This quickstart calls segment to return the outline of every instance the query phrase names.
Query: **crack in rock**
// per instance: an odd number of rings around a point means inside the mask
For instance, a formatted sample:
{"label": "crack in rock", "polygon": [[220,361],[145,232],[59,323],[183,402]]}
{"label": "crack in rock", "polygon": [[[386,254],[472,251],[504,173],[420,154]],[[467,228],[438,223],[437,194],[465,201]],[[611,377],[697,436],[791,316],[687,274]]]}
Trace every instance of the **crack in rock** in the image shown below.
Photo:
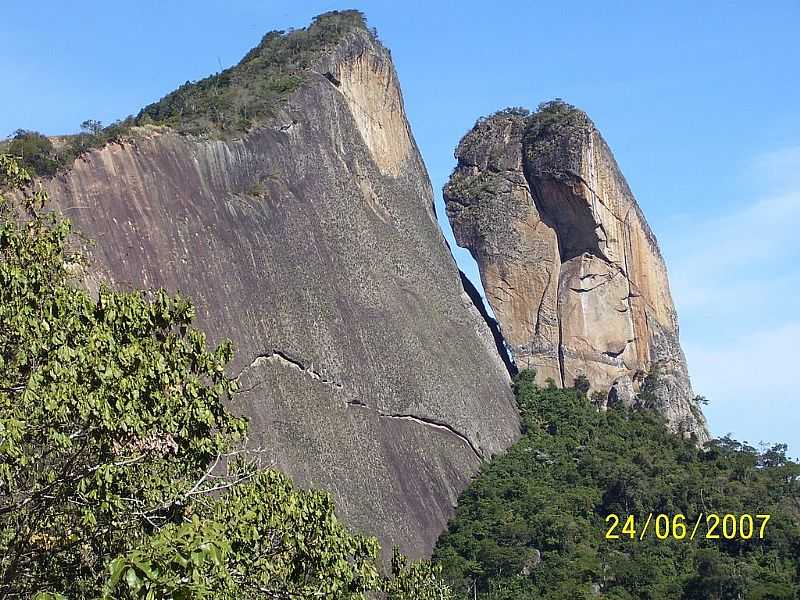
{"label": "crack in rock", "polygon": [[621,349],[617,351],[614,351],[608,350],[601,353],[611,358],[616,358],[620,356],[625,350],[627,346],[627,341],[625,345]]}
{"label": "crack in rock", "polygon": [[[565,173],[575,178],[589,190],[592,195],[604,208],[608,209],[610,215],[619,222],[624,223],[624,219],[613,212],[597,192],[581,174],[571,169],[566,169]],[[602,222],[597,224],[602,226]],[[603,230],[605,232],[604,227]]]}
{"label": "crack in rock", "polygon": [[590,292],[614,280],[617,274],[598,274],[592,273],[579,277],[582,283],[589,278],[592,281],[587,285],[583,285],[580,287],[570,287],[570,290],[579,293],[583,293]]}
{"label": "crack in rock", "polygon": [[[264,363],[276,363],[289,368],[295,369],[303,373],[312,379],[326,385],[339,389],[344,388],[341,383],[326,377],[321,373],[310,367],[306,367],[301,361],[292,358],[284,352],[278,350],[274,350],[270,353],[265,353],[257,355],[250,364],[241,370],[234,380],[238,382],[241,377],[249,370]],[[251,391],[258,385],[243,391]]]}
{"label": "crack in rock", "polygon": [[376,409],[372,408],[360,400],[346,401],[347,407],[356,407],[372,411],[380,418],[405,420],[444,431],[460,439],[473,453],[480,462],[483,462],[484,456],[468,437],[451,426],[441,421],[410,414],[398,413],[385,413]]}
{"label": "crack in rock", "polygon": [[625,365],[624,361],[620,358],[621,356],[635,340],[635,338],[631,338],[626,340],[619,350],[607,350],[602,352],[602,354],[610,358],[615,359],[619,358]]}
{"label": "crack in rock", "polygon": [[542,313],[547,293],[549,289],[551,282],[552,277],[552,273],[549,269],[545,269],[547,274],[547,278],[537,309],[536,324],[535,322],[534,333],[535,335],[539,335],[542,321]]}
{"label": "crack in rock", "polygon": [[336,87],[340,87],[341,83],[341,81],[334,75],[330,72],[329,71],[322,74],[322,75]]}

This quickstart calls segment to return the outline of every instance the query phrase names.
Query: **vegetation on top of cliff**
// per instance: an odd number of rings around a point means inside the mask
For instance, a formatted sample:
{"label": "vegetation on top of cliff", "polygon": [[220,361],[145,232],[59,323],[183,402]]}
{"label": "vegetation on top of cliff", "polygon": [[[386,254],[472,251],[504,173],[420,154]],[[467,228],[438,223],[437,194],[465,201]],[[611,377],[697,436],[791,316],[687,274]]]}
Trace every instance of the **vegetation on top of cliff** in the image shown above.
{"label": "vegetation on top of cliff", "polygon": [[99,148],[110,142],[120,141],[129,133],[134,123],[133,116],[105,127],[97,120],[87,120],[83,122],[79,133],[55,138],[57,143],[53,143],[52,139],[36,131],[20,129],[14,132],[11,138],[3,142],[0,151],[15,157],[30,172],[37,176],[50,177],[56,174],[59,170],[69,166],[77,158],[92,148]]}
{"label": "vegetation on top of cliff", "polygon": [[510,106],[499,110],[486,117],[480,117],[476,122],[476,127],[497,118],[509,117],[522,119],[525,123],[527,135],[534,138],[552,135],[562,129],[569,128],[582,127],[592,123],[583,111],[559,98],[556,98],[539,104],[536,111],[532,112],[527,108],[519,106]]}
{"label": "vegetation on top of cliff", "polygon": [[25,168],[39,175],[48,176],[55,174],[60,162],[57,154],[50,139],[38,132],[19,129],[15,132],[13,136],[7,143],[3,151],[17,157]]}
{"label": "vegetation on top of cliff", "polygon": [[103,286],[95,299],[76,284],[72,275],[81,269],[82,256],[70,251],[70,223],[41,208],[48,200],[42,188],[33,186],[30,175],[8,155],[0,155],[0,188],[18,192],[0,200],[0,597],[12,599],[63,600],[67,598],[220,600],[274,598],[363,600],[381,591],[391,600],[448,599],[449,593],[428,561],[410,563],[395,553],[390,576],[381,575],[377,540],[350,533],[335,515],[333,502],[326,492],[296,489],[288,478],[275,470],[261,470],[255,457],[244,450],[247,422],[225,408],[239,386],[225,371],[232,355],[230,343],[209,350],[203,333],[193,327],[194,309],[188,299],[163,292],[117,292]]}
{"label": "vegetation on top of cliff", "polygon": [[495,112],[488,116],[480,117],[476,120],[475,126],[491,121],[492,119],[505,117],[520,118],[525,119],[530,116],[531,112],[529,109],[519,106],[509,106]]}
{"label": "vegetation on top of cliff", "polygon": [[498,110],[487,118],[478,119],[478,122],[498,117],[517,117],[526,119],[530,116],[531,112],[529,109],[519,106],[511,106]]}
{"label": "vegetation on top of cliff", "polygon": [[168,125],[181,132],[194,134],[243,132],[273,115],[291,93],[300,85],[307,71],[325,50],[338,42],[345,33],[357,28],[366,29],[365,15],[355,10],[328,12],[315,18],[307,28],[287,32],[272,31],[235,66],[196,82],[188,82],[159,101],[144,108],[135,119],[137,124],[155,123]]}
{"label": "vegetation on top of cliff", "polygon": [[584,127],[591,124],[589,119],[585,112],[559,98],[549,101],[540,103],[536,111],[528,115],[526,121],[528,136],[539,137],[551,135],[560,130],[568,128]]}
{"label": "vegetation on top of cliff", "polygon": [[526,168],[532,166],[537,170],[560,179],[570,173],[580,172],[582,146],[585,140],[585,135],[593,125],[586,113],[574,106],[558,98],[540,104],[537,110],[526,118],[526,127],[523,139],[524,154],[526,161]]}
{"label": "vegetation on top of cliff", "polygon": [[[537,386],[529,370],[516,379],[516,393],[523,421],[523,436],[507,453],[492,460],[460,497],[455,516],[435,547],[434,558],[460,598],[511,599],[732,599],[746,598],[795,599],[800,595],[800,464],[788,459],[783,444],[760,450],[728,438],[712,441],[704,451],[668,432],[663,420],[651,411],[632,411],[620,406],[600,413],[580,390]],[[697,516],[711,514],[771,514],[763,539],[759,539],[757,526],[752,539],[727,539],[718,526],[719,539],[705,539],[705,523],[694,541],[687,539]],[[653,526],[641,541],[639,535],[649,513],[684,514],[688,530],[685,540],[656,539]],[[608,514],[619,515],[618,539],[605,539]],[[635,540],[621,531],[629,515],[635,516]]]}
{"label": "vegetation on top of cliff", "polygon": [[10,139],[1,142],[0,151],[16,156],[28,170],[36,175],[48,177],[71,165],[73,161],[87,151],[122,139],[131,134],[132,127],[153,124],[168,126],[182,133],[217,136],[243,133],[274,115],[293,91],[299,86],[312,64],[328,49],[337,43],[350,30],[367,28],[364,15],[358,10],[330,11],[317,16],[307,28],[287,31],[272,31],[235,66],[196,82],[187,82],[160,100],[143,108],[136,117],[130,116],[104,127],[96,120],[83,121],[80,133],[57,138],[57,144],[37,131],[17,130]]}

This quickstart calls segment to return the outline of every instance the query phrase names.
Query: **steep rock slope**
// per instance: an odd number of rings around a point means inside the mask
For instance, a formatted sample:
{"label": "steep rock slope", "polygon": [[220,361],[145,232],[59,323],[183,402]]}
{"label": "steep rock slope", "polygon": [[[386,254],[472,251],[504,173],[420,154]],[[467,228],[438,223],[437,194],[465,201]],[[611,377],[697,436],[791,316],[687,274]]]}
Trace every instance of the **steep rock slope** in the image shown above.
{"label": "steep rock slope", "polygon": [[118,286],[164,287],[190,295],[198,308],[199,324],[214,342],[230,337],[237,352],[233,367],[244,391],[235,402],[251,419],[252,446],[262,448],[264,460],[290,474],[299,484],[331,490],[340,512],[353,526],[413,555],[427,554],[452,513],[455,500],[481,462],[511,444],[519,433],[508,373],[491,332],[466,290],[434,218],[431,184],[407,123],[397,77],[387,50],[364,27],[350,27],[301,74],[302,82],[264,125],[234,138],[183,136],[164,126],[135,127],[130,140],[87,153],[66,172],[48,183],[51,195],[80,232],[97,242],[90,250],[95,270],[86,278],[108,277]]}
{"label": "steep rock slope", "polygon": [[570,386],[579,375],[587,376],[593,391],[602,393],[602,402],[644,402],[664,415],[674,431],[697,436],[701,442],[707,438],[704,418],[694,400],[683,352],[679,344],[677,315],[670,294],[666,268],[654,236],[602,136],[585,113],[559,101],[546,104],[535,114],[513,108],[480,120],[461,141],[456,151],[458,164],[444,191],[448,214],[458,243],[469,249],[477,261],[485,291],[518,366],[536,368],[540,382],[550,378],[562,386]]}

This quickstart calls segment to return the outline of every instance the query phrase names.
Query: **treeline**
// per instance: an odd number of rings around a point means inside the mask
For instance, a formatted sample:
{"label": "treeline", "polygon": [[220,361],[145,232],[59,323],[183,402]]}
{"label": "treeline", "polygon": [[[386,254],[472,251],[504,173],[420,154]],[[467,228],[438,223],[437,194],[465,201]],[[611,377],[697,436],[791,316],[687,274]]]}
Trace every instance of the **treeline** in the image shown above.
{"label": "treeline", "polygon": [[[492,460],[459,499],[456,515],[439,541],[433,556],[459,597],[491,600],[604,598],[611,599],[795,599],[800,597],[800,465],[787,457],[784,444],[760,449],[726,438],[713,441],[703,449],[668,433],[663,420],[654,413],[617,407],[601,413],[581,390],[537,386],[532,372],[525,371],[516,380],[516,393],[524,428],[523,437],[507,453]],[[664,540],[657,539],[653,529],[640,541],[639,535],[649,513],[687,516],[689,533],[700,514],[770,514],[761,540],[757,531],[748,539],[742,539],[741,531],[728,540],[718,525],[719,539],[705,539],[706,522],[693,542],[681,537],[680,525]],[[605,519],[612,513],[621,519],[614,532],[620,539],[605,539],[612,522]],[[635,540],[623,529],[630,516],[634,516]]]}
{"label": "treeline", "polygon": [[38,176],[51,177],[61,169],[70,166],[74,160],[93,148],[100,148],[110,142],[121,141],[135,123],[132,116],[105,127],[98,120],[87,120],[80,124],[81,131],[77,134],[57,138],[57,145],[45,135],[36,131],[21,129],[14,132],[9,140],[4,143],[0,150],[18,159],[22,166],[30,172]]}

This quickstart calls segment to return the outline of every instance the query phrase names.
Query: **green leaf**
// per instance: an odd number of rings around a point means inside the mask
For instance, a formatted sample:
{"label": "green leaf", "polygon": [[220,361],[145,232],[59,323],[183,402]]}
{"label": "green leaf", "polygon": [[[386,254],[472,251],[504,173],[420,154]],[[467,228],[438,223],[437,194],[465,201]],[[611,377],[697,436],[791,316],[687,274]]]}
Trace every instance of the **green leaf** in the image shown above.
{"label": "green leaf", "polygon": [[142,582],[136,571],[135,567],[129,567],[125,574],[125,579],[128,587],[135,591],[137,591],[141,588]]}
{"label": "green leaf", "polygon": [[110,582],[111,587],[115,587],[118,583],[123,572],[127,564],[124,558],[119,557],[111,561],[109,569],[110,571]]}

